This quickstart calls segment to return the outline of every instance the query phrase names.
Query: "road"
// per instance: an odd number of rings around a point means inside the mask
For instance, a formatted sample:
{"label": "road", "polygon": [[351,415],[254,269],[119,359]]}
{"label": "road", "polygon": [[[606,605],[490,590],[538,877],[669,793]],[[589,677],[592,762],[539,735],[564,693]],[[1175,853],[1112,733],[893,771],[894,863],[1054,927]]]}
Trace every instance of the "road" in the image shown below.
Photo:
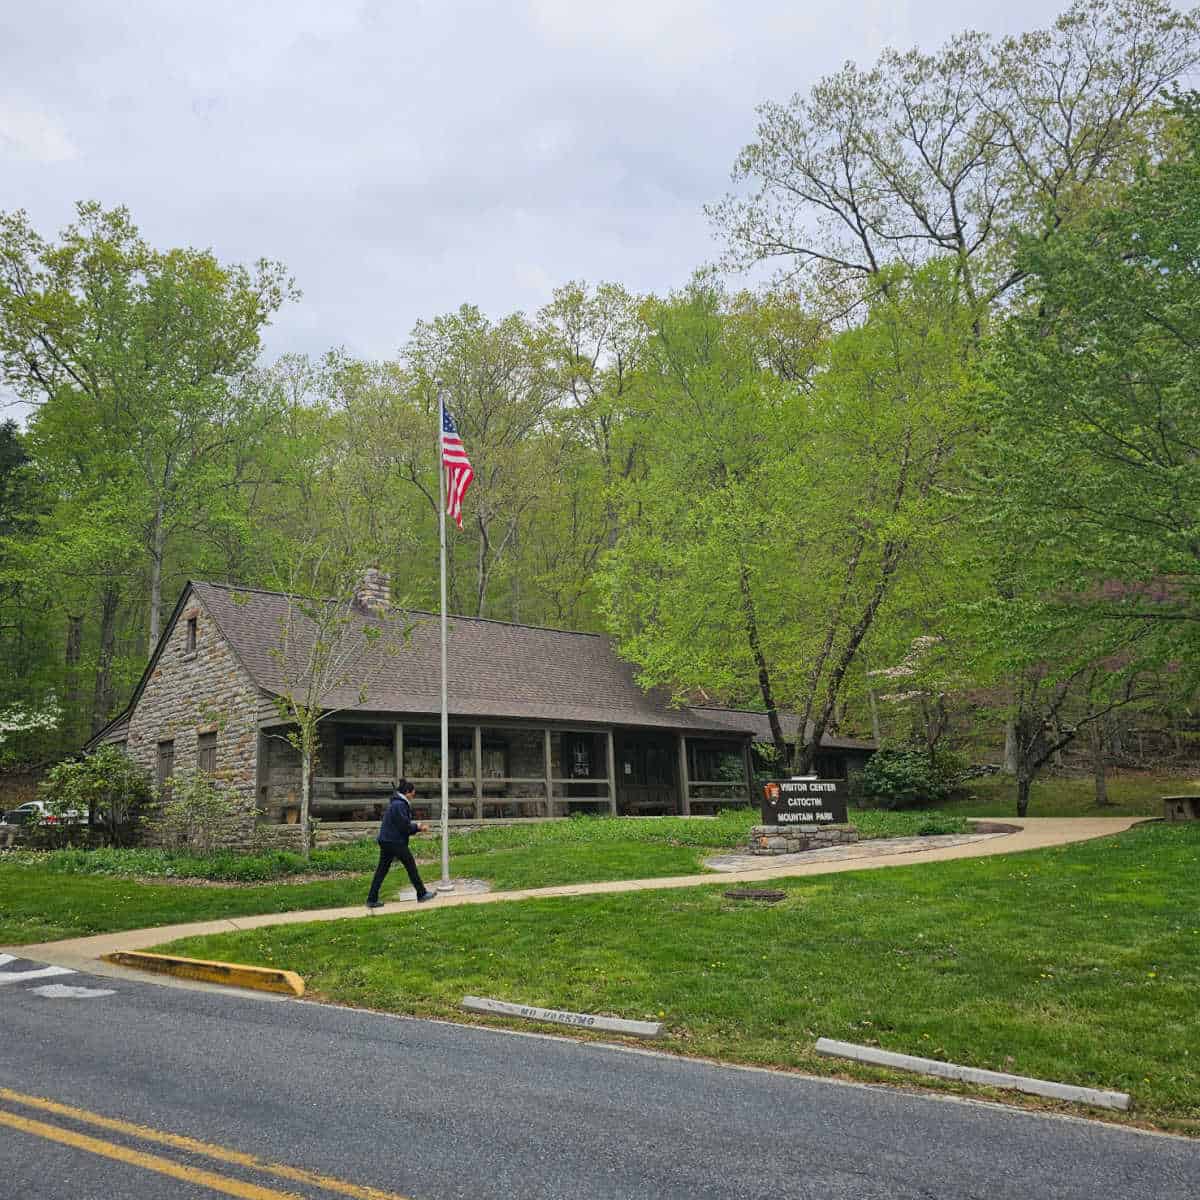
{"label": "road", "polygon": [[351,1196],[359,1200],[518,1200],[614,1198],[704,1200],[1043,1198],[1190,1200],[1200,1194],[1200,1143],[991,1106],[765,1072],[739,1070],[602,1046],[360,1012],[310,1003],[162,987],[150,982],[96,977],[15,959],[0,964],[0,1197],[27,1200],[141,1200],[229,1195],[255,1200]]}

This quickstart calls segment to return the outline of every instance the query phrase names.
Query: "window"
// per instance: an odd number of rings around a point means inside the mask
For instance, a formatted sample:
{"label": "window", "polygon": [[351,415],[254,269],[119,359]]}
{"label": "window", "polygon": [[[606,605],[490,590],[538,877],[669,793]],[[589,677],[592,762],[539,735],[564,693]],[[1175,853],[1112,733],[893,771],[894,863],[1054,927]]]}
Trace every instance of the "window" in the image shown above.
{"label": "window", "polygon": [[216,771],[216,757],[217,735],[214,731],[210,733],[203,733],[198,736],[198,744],[197,767],[201,771],[213,776]]}
{"label": "window", "polygon": [[157,770],[156,774],[159,793],[163,799],[168,799],[170,795],[170,780],[174,772],[174,740],[159,742],[157,750]]}
{"label": "window", "polygon": [[195,651],[197,647],[198,618],[195,616],[187,617],[186,638],[186,651],[190,653]]}

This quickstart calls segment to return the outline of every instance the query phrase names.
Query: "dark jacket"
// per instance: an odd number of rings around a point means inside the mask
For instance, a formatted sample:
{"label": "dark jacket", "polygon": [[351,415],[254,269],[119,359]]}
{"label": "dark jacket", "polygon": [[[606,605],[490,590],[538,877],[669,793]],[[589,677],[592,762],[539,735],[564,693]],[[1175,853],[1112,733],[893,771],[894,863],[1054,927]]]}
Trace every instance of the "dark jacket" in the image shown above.
{"label": "dark jacket", "polygon": [[380,845],[406,845],[410,836],[418,832],[418,824],[414,821],[411,808],[406,798],[402,793],[396,792],[392,796],[383,817],[377,840]]}

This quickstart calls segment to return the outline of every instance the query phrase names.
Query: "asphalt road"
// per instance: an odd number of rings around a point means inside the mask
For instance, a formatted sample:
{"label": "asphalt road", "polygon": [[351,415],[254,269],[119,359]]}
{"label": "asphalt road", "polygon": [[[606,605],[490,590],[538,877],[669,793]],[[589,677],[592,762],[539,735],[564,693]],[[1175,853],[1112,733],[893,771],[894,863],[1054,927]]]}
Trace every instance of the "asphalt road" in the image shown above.
{"label": "asphalt road", "polygon": [[1191,1200],[1200,1195],[1200,1143],[981,1105],[763,1072],[743,1071],[593,1045],[377,1015],[305,1003],[192,991],[74,973],[26,977],[34,965],[20,960],[0,966],[0,1197],[16,1200],[140,1200],[231,1195],[266,1200],[282,1196],[488,1200],[627,1198],[642,1200],[837,1198],[1043,1198]]}

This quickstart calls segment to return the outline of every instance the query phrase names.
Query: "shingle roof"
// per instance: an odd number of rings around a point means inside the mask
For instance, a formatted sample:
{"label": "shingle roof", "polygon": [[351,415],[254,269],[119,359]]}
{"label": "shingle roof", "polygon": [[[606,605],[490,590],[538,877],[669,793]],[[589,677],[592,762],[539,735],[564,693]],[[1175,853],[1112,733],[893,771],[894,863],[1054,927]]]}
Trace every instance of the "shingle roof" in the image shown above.
{"label": "shingle roof", "polygon": [[[704,706],[693,706],[691,711],[716,720],[728,720],[740,730],[752,732],[756,741],[770,742],[772,738],[768,716],[765,712],[716,708]],[[873,740],[849,738],[827,733],[822,736],[821,747],[829,749],[854,749],[873,751],[877,749],[877,743]],[[799,726],[799,715],[792,712],[779,712],[779,720],[786,740],[794,744]],[[813,723],[809,720],[806,724],[806,733],[811,734]]]}
{"label": "shingle roof", "polygon": [[[449,620],[448,692],[450,714],[459,717],[499,717],[637,727],[742,736],[757,733],[759,714],[671,707],[665,691],[643,692],[634,679],[632,668],[615,654],[608,637],[453,616]],[[209,583],[193,583],[192,587],[258,687],[277,695],[284,686],[281,664],[270,648],[278,645],[282,623],[287,620],[288,598],[283,594]],[[327,707],[385,713],[430,714],[440,712],[440,641],[436,614],[410,613],[415,625],[410,639],[368,689],[366,701],[360,704],[357,685],[336,689],[324,699]],[[356,611],[353,619],[362,624],[383,624],[378,616]],[[364,659],[364,673],[371,672],[372,658]],[[307,622],[298,617],[297,628],[302,631]]]}

